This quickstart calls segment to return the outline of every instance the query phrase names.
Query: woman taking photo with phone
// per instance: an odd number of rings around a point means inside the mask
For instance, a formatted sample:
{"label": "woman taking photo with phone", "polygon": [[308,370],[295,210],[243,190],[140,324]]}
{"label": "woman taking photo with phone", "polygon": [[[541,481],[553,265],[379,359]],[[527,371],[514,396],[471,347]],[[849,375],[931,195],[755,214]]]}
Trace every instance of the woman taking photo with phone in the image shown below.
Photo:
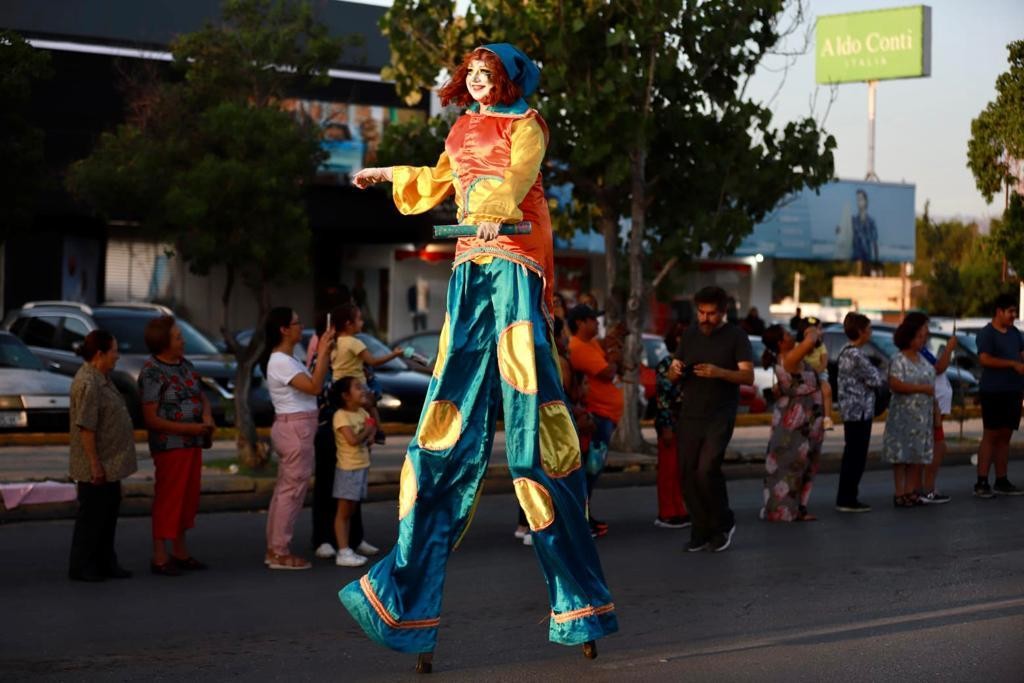
{"label": "woman taking photo with phone", "polygon": [[276,307],[269,312],[265,324],[264,354],[261,363],[275,412],[275,418],[271,433],[273,447],[278,456],[278,472],[267,520],[267,550],[264,563],[273,570],[302,570],[311,568],[310,561],[291,553],[290,547],[296,519],[302,507],[314,467],[314,443],[318,425],[317,395],[322,391],[325,378],[330,366],[330,352],[334,339],[334,329],[329,325],[320,337],[315,368],[312,374],[293,356],[295,346],[302,338],[302,325],[297,314],[290,307]]}

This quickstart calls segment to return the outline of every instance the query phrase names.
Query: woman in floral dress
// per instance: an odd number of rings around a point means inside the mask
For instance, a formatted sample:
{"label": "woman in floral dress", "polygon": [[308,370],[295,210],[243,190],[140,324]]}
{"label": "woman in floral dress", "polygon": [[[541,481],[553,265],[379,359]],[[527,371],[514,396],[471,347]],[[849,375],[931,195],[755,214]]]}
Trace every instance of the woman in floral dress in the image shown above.
{"label": "woman in floral dress", "polygon": [[799,342],[779,324],[767,328],[762,338],[766,348],[763,361],[765,368],[774,365],[777,381],[777,399],[774,410],[771,435],[768,446],[763,506],[759,516],[766,521],[812,521],[817,518],[808,512],[807,505],[818,464],[823,440],[823,400],[818,374],[804,359],[820,341],[816,326],[805,326],[802,338]]}
{"label": "woman in floral dress", "polygon": [[915,489],[920,478],[922,467],[932,462],[934,443],[934,367],[919,353],[928,340],[928,317],[920,313],[909,313],[894,333],[894,342],[901,351],[890,360],[889,379],[892,396],[886,421],[883,441],[882,460],[893,464],[895,489],[894,506],[902,508],[923,505]]}

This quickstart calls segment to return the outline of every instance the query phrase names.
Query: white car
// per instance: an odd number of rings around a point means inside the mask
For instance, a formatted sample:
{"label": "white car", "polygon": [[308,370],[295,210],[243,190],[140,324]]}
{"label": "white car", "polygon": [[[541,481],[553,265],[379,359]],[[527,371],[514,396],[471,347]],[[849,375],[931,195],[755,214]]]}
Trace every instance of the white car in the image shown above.
{"label": "white car", "polygon": [[772,389],[776,382],[773,368],[763,368],[761,360],[765,347],[760,335],[749,335],[749,339],[752,347],[752,355],[754,367],[754,387],[757,393],[765,399],[766,403],[770,406],[774,401]]}

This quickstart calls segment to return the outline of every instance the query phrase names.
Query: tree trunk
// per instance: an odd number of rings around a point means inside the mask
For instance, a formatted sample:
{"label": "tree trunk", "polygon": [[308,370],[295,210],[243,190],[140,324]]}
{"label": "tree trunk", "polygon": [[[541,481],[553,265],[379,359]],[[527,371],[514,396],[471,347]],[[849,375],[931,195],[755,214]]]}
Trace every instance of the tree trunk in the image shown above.
{"label": "tree trunk", "polygon": [[240,464],[251,469],[261,469],[265,467],[270,457],[269,447],[259,440],[254,419],[249,404],[249,395],[252,383],[254,369],[261,355],[264,345],[264,334],[262,325],[258,325],[247,347],[236,354],[237,369],[235,383],[235,424],[237,432],[237,456]]}
{"label": "tree trunk", "polygon": [[[262,322],[267,312],[265,302],[267,298],[265,290],[260,292],[260,320],[256,327],[247,347],[242,348],[234,337],[229,328],[228,312],[235,279],[235,270],[229,266],[222,298],[223,313],[221,333],[236,362],[236,373],[234,387],[234,422],[237,434],[236,443],[237,458],[241,466],[257,470],[264,468],[269,460],[270,454],[267,445],[259,441],[249,402],[249,396],[252,384],[253,372],[262,352],[264,343],[264,334]],[[265,284],[261,289],[266,290]]]}
{"label": "tree trunk", "polygon": [[632,155],[631,212],[631,228],[628,248],[629,294],[626,305],[625,320],[628,331],[624,346],[622,364],[623,392],[625,411],[611,442],[614,449],[629,452],[643,452],[646,448],[640,429],[640,393],[643,389],[639,382],[639,370],[641,363],[644,308],[643,244],[645,228],[646,190],[645,168],[646,164],[646,150],[638,149]]}
{"label": "tree trunk", "polygon": [[617,278],[618,258],[619,224],[617,212],[610,202],[603,202],[598,200],[600,215],[598,222],[604,239],[605,253],[605,277],[606,283],[604,307],[606,329],[615,325],[620,319],[618,303],[615,292],[615,285]]}

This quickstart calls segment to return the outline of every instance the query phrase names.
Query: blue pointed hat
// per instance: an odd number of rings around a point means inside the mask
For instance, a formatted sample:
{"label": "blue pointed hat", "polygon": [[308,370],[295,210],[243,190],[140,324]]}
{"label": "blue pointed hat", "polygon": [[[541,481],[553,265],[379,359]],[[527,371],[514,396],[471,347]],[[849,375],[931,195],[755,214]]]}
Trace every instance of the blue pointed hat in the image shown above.
{"label": "blue pointed hat", "polygon": [[523,97],[527,97],[536,91],[540,78],[540,70],[534,62],[524,53],[513,45],[506,43],[496,43],[482,46],[482,48],[492,52],[499,57],[511,81],[521,88]]}

